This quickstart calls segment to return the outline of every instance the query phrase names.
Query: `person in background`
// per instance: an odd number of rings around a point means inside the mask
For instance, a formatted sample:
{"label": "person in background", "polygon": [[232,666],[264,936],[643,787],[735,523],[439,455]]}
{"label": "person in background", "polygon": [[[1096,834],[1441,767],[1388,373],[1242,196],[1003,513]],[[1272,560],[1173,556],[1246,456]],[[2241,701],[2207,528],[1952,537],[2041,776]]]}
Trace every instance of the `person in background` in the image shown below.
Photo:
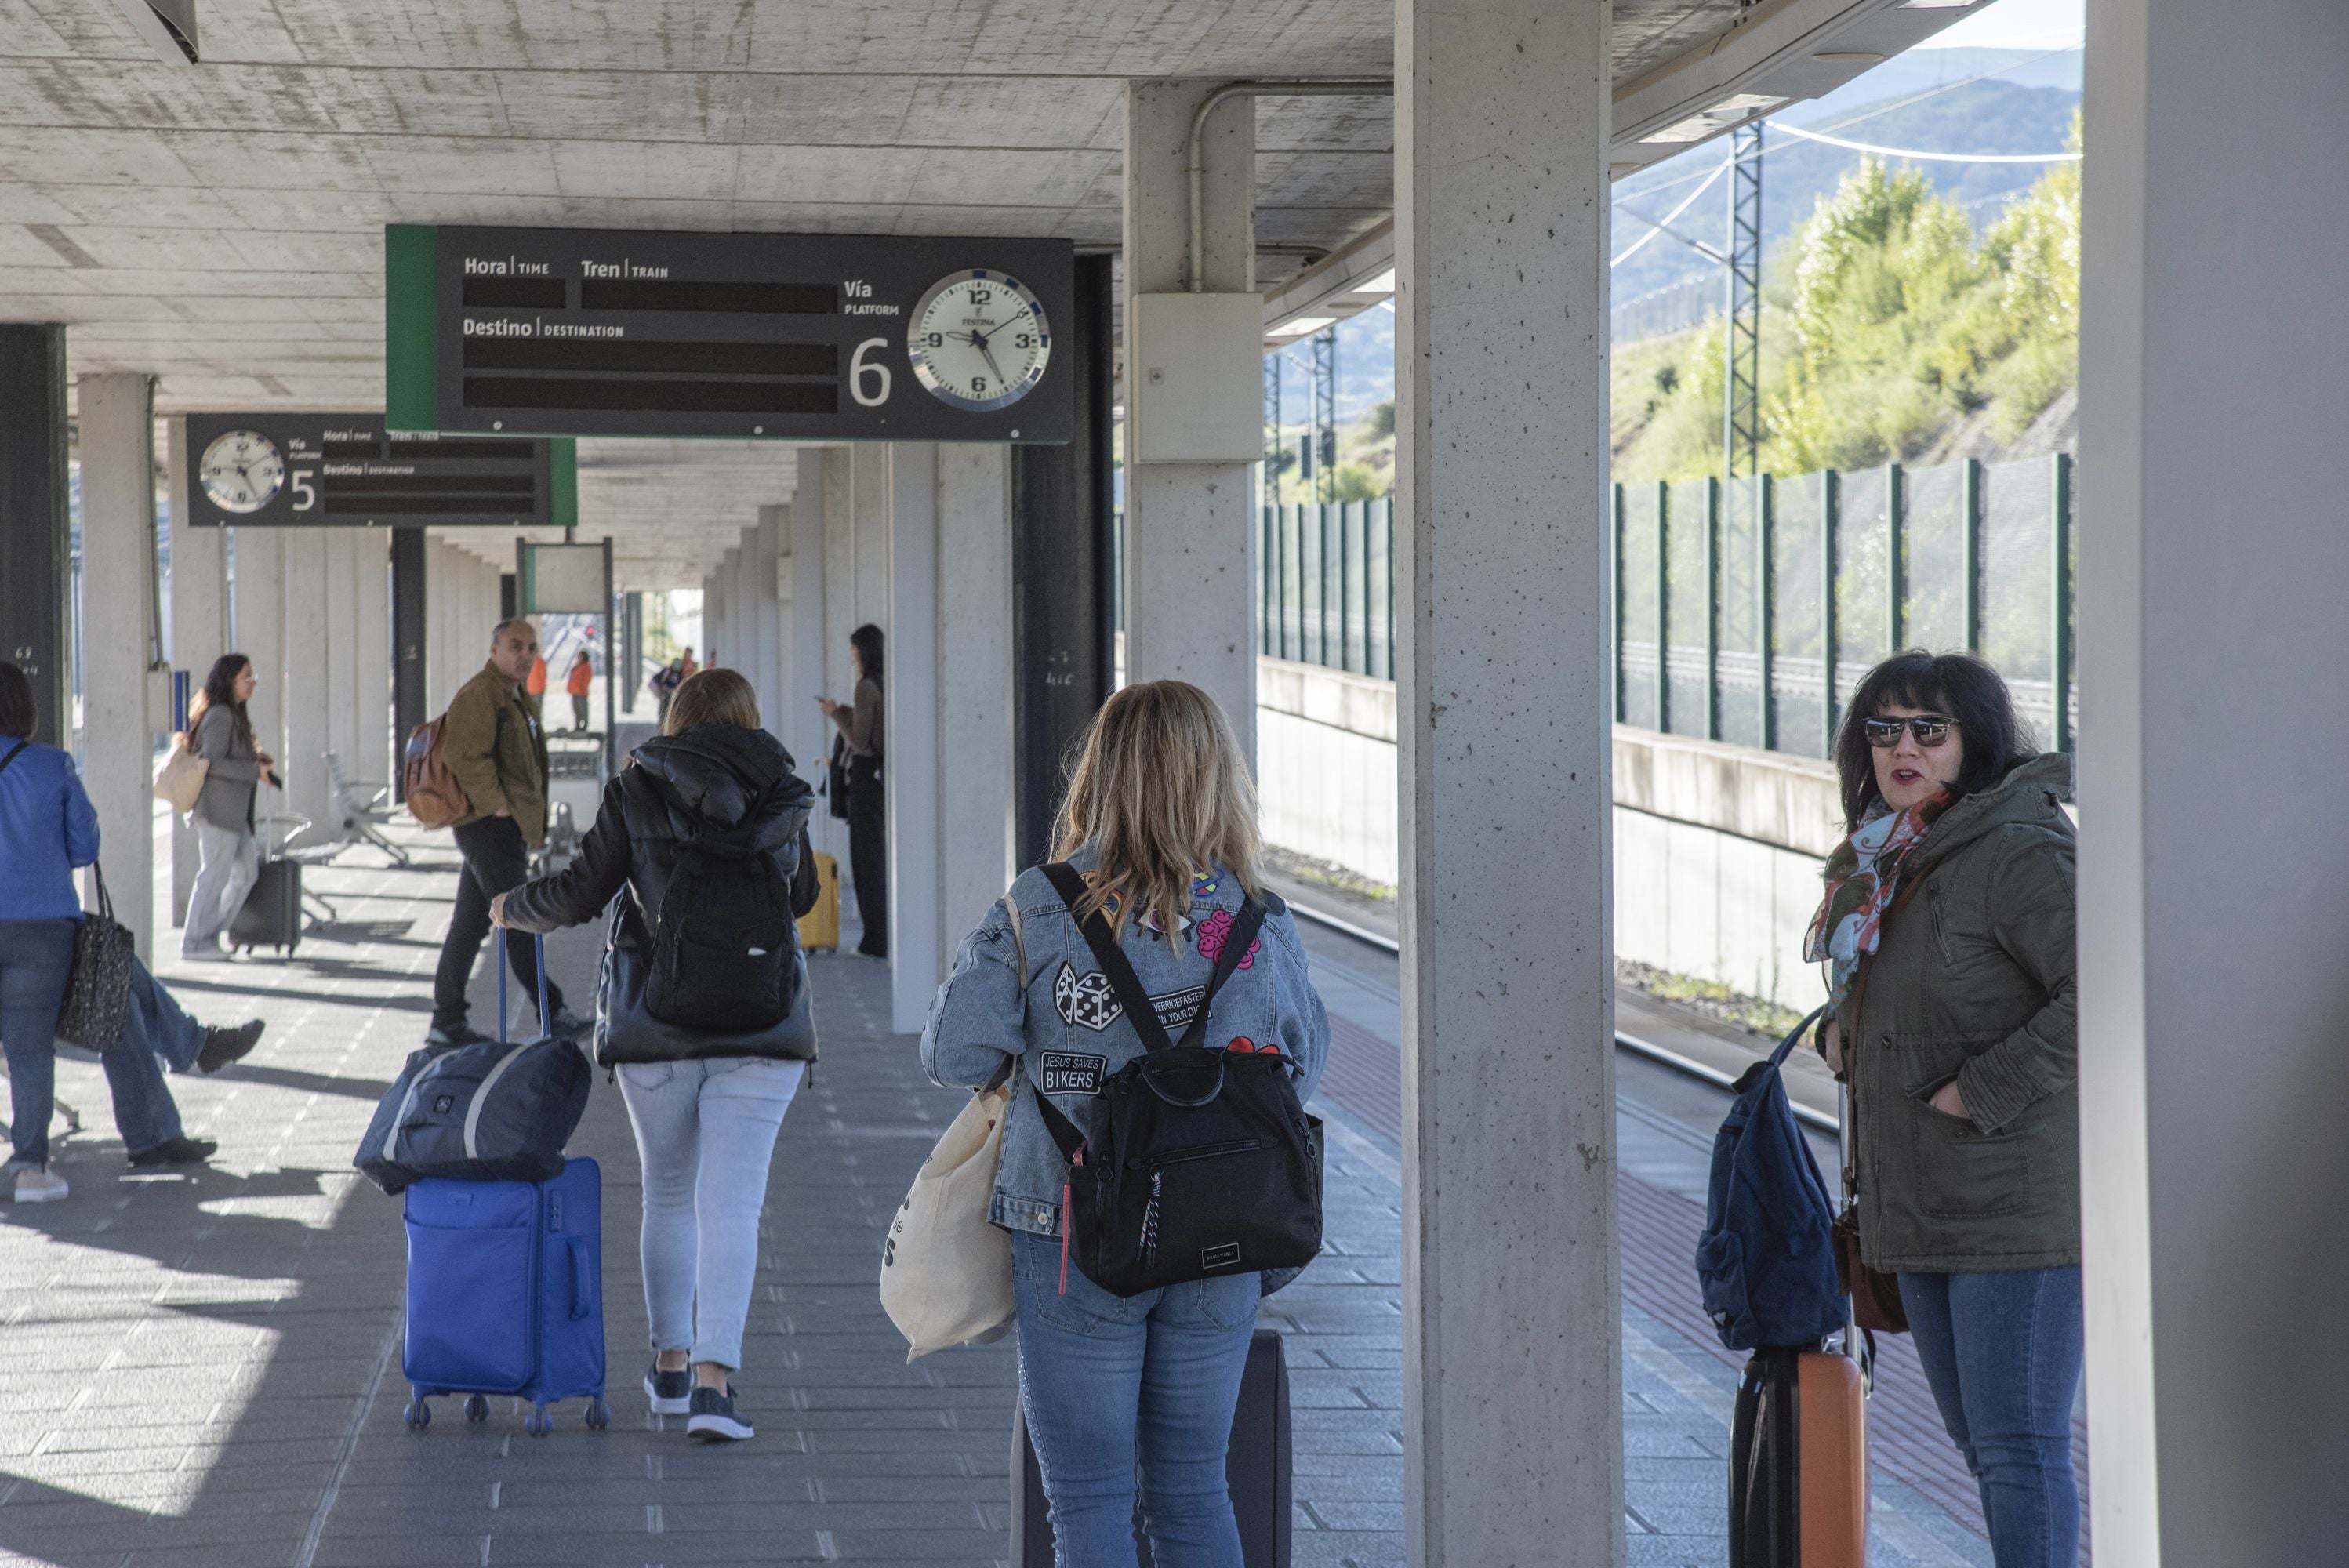
{"label": "person in background", "polygon": [[[1026,871],[964,942],[931,1006],[922,1040],[924,1069],[939,1085],[978,1088],[1013,1075],[988,1219],[1010,1232],[1021,1396],[1050,1508],[1060,1568],[1134,1568],[1136,1467],[1153,1563],[1191,1568],[1244,1568],[1226,1480],[1227,1447],[1261,1294],[1287,1281],[1256,1272],[1223,1274],[1120,1298],[1065,1264],[1063,1199],[1070,1171],[1038,1106],[1042,1093],[1081,1128],[1092,1121],[1102,1086],[1145,1048],[1123,1012],[1082,1014],[1071,963],[1095,964],[1078,921],[1100,913],[1152,997],[1198,997],[1245,897],[1266,906],[1260,933],[1210,1004],[1206,1045],[1240,1052],[1277,1051],[1296,1066],[1299,1100],[1310,1099],[1326,1060],[1331,1032],[1290,913],[1258,883],[1259,833],[1255,791],[1231,727],[1211,696],[1189,684],[1169,679],[1124,688],[1102,707],[1088,732],[1054,830],[1052,854],[1082,874],[1088,892],[1071,911],[1040,868]],[[1066,1063],[1091,1063],[1076,1083]]]}
{"label": "person in background", "polygon": [[848,814],[852,873],[863,930],[856,952],[882,959],[888,955],[886,822],[883,760],[884,727],[884,633],[875,625],[867,623],[850,634],[851,654],[856,679],[853,701],[845,706],[824,696],[816,699],[823,715],[836,725],[848,748]]}
{"label": "person in background", "polygon": [[[467,993],[474,963],[491,927],[490,901],[528,879],[530,850],[544,841],[548,810],[548,758],[539,705],[523,687],[533,667],[543,669],[535,630],[526,619],[503,620],[494,628],[487,664],[460,687],[446,710],[442,742],[445,765],[465,792],[471,811],[451,829],[464,864],[435,977],[433,1017],[426,1043],[443,1047],[477,1043],[488,1037],[469,1025]],[[562,991],[549,979],[543,1029],[575,1039],[585,1039],[586,1025],[564,1006]],[[537,1000],[537,968],[534,944],[510,934],[506,952],[524,995]]]}
{"label": "person in background", "polygon": [[548,686],[549,667],[542,653],[534,653],[524,685],[526,695],[539,700],[542,708]]}
{"label": "person in background", "polygon": [[702,669],[702,665],[695,659],[693,647],[688,645],[682,648],[678,666],[681,679],[688,679]]}
{"label": "person in background", "polygon": [[1964,655],[1908,651],[1876,666],[1856,691],[1835,748],[1849,839],[1826,861],[1826,895],[1809,929],[1805,956],[1829,965],[1832,1009],[1821,1049],[1849,1087],[1861,1252],[1869,1269],[1897,1275],[1902,1305],[1944,1425],[1978,1482],[1996,1568],[2073,1568],[2080,1532],[2071,1418],[2084,1358],[2076,1078],[2074,828],[2060,803],[2071,793],[2070,758],[2033,752],[2002,680],[1986,663]]}
{"label": "person in background", "polygon": [[[96,862],[100,844],[97,815],[66,751],[31,742],[36,715],[32,686],[17,665],[0,662],[0,1042],[9,1068],[11,1156],[3,1171],[17,1202],[55,1202],[69,1196],[69,1183],[50,1167],[48,1129],[55,1105],[56,1026],[72,965],[76,929],[83,914],[72,871]],[[176,1104],[163,1081],[159,1057],[180,1070],[214,1071],[251,1051],[263,1028],[256,1019],[233,1029],[204,1029],[179,1009],[143,964],[134,964],[125,1039],[101,1056],[119,1130],[133,1167],[200,1162],[217,1150],[215,1142],[186,1138]]]}
{"label": "person in background", "polygon": [[618,897],[610,975],[598,1024],[599,1059],[613,1067],[636,1134],[644,1177],[641,1257],[654,1358],[644,1383],[653,1413],[686,1415],[688,1436],[705,1441],[749,1439],[754,1429],[738,1409],[730,1375],[740,1368],[773,1143],[816,1046],[805,968],[787,922],[781,955],[798,975],[798,997],[781,1023],[752,1018],[730,1030],[667,1024],[609,993],[627,986],[619,961],[647,964],[655,946],[647,917],[658,914],[684,850],[700,841],[768,861],[795,915],[812,908],[817,893],[804,830],[814,794],[781,743],[762,727],[750,684],[733,671],[701,672],[681,686],[663,729],[605,789],[596,820],[569,868],[498,896],[490,910],[500,926],[541,933],[599,919]]}
{"label": "person in background", "polygon": [[254,827],[254,802],[261,782],[283,788],[274,771],[274,758],[258,748],[246,707],[258,684],[251,660],[233,652],[215,660],[190,709],[188,748],[208,763],[202,791],[190,817],[197,840],[201,865],[185,914],[181,956],[184,961],[226,961],[219,938],[241,910],[259,873],[260,848]]}
{"label": "person in background", "polygon": [[590,717],[588,698],[593,678],[593,663],[588,650],[583,645],[577,652],[566,677],[566,689],[571,699],[574,733],[584,732],[588,728]]}

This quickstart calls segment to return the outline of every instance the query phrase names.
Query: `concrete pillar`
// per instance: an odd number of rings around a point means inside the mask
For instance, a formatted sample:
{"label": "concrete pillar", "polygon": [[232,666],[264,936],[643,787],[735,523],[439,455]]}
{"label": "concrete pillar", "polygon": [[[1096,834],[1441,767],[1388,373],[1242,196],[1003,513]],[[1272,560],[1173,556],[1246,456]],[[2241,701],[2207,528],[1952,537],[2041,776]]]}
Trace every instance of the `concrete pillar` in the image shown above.
{"label": "concrete pillar", "polygon": [[[1256,653],[1254,631],[1256,524],[1250,463],[1133,463],[1125,465],[1125,666],[1129,682],[1179,677],[1202,686],[1220,702],[1251,758],[1254,754]],[[1194,115],[1219,81],[1180,80],[1128,83],[1124,170],[1123,283],[1128,365],[1137,364],[1135,296],[1181,292],[1190,287],[1189,142]],[[1227,101],[1211,116],[1204,140],[1204,289],[1218,293],[1254,293],[1255,131],[1251,100]],[[1257,404],[1263,393],[1254,367],[1229,395]]]}
{"label": "concrete pillar", "polygon": [[890,445],[889,600],[885,623],[885,788],[887,818],[892,1029],[900,1034],[918,1033],[941,975],[942,948],[937,867],[941,842],[937,812],[939,764],[936,680],[938,593],[938,447],[922,442]]}
{"label": "concrete pillar", "polygon": [[[2326,714],[2336,707],[2340,586],[2349,580],[2349,536],[2340,523],[2339,410],[2349,404],[2349,360],[2312,347],[2349,335],[2340,270],[2349,199],[2349,122],[2305,108],[2333,98],[2349,45],[2349,14],[2330,0],[2256,0],[2215,9],[2182,0],[2089,0],[2079,459],[2088,487],[2078,523],[2080,674],[2079,1079],[2095,1545],[2097,1560],[2138,1568],[2271,1568],[2339,1560],[2349,1526],[2349,1433],[2338,1418],[2349,1357],[2334,1308],[2349,1286],[2349,1259],[2336,1243],[2349,1156],[2335,1109],[2349,1090],[2343,1032],[2349,909],[2340,892],[2349,831],[2323,804],[2325,782],[2349,769],[2349,734],[2333,723],[2278,723],[2309,693]],[[2240,103],[2233,146],[2275,146],[2273,158],[2248,160],[2193,133],[2194,105]]]}
{"label": "concrete pillar", "polygon": [[781,699],[785,635],[779,565],[788,543],[791,507],[787,504],[761,506],[758,525],[750,534],[750,548],[747,582],[755,622],[755,650],[749,674],[758,693],[760,707],[767,729],[781,736],[783,724]]}
{"label": "concrete pillar", "polygon": [[[875,624],[888,630],[891,600],[890,581],[890,552],[892,520],[891,485],[895,466],[889,446],[867,443],[852,448],[854,582],[846,624],[834,640],[844,651],[847,633],[862,624]],[[843,687],[834,692],[835,700],[845,700],[849,691]]]}
{"label": "concrete pillar", "polygon": [[[868,449],[884,460],[886,454],[878,448],[844,447],[825,449],[821,608],[817,659],[807,666],[814,683],[813,690],[840,702],[852,699],[854,675],[847,638],[856,624],[856,596],[860,558],[857,524],[860,484],[885,490],[885,461],[860,461]],[[828,798],[817,812],[814,843],[845,863],[848,843],[845,820],[833,817]],[[833,742],[832,727],[817,710],[818,727],[811,738],[815,749],[802,759],[807,769],[818,769],[828,762]]]}
{"label": "concrete pillar", "polygon": [[[337,683],[334,680],[329,623],[328,530],[295,528],[284,530],[285,707],[287,735],[279,769],[286,786],[287,810],[313,824],[301,841],[312,843],[328,835],[332,803],[326,781],[324,754],[334,743],[332,709]],[[347,573],[343,598],[347,606]]]}
{"label": "concrete pillar", "polygon": [[[359,567],[357,530],[325,530],[326,564],[325,681],[327,696],[327,748],[347,779],[357,777],[355,763],[358,732],[360,637],[357,583]],[[332,803],[331,787],[322,775],[322,798]]]}
{"label": "concrete pillar", "polygon": [[[829,724],[812,699],[830,691],[824,679],[828,560],[827,544],[833,517],[845,518],[845,449],[802,449],[798,456],[798,478],[791,511],[791,598],[786,606],[787,655],[781,709],[770,722],[796,758],[802,777],[821,783],[829,749]],[[827,802],[820,802],[811,821],[818,845],[825,847],[826,826],[832,821]]]}
{"label": "concrete pillar", "polygon": [[[253,662],[258,684],[248,707],[258,747],[279,759],[282,778],[285,758],[285,670],[284,621],[284,542],[288,533],[279,529],[254,527],[230,530],[232,628],[229,641]],[[256,799],[257,815],[285,810],[284,798],[264,786]]]}
{"label": "concrete pillar", "polygon": [[[186,673],[191,699],[200,691],[213,663],[223,654],[234,650],[230,635],[225,528],[191,526],[186,513],[185,494],[190,477],[184,418],[172,418],[167,423],[167,494],[171,497],[170,642],[168,653],[173,670]],[[171,823],[172,892],[170,920],[174,926],[181,926],[201,861],[195,834],[186,817],[174,813]]]}
{"label": "concrete pillar", "polygon": [[[939,851],[936,870],[940,972],[959,941],[1004,892],[1014,872],[1015,729],[1013,709],[1010,449],[1001,445],[953,444],[937,447],[937,560],[953,567],[938,573],[936,616],[936,756],[953,758],[950,779],[943,768],[933,774]],[[918,787],[922,780],[899,776],[900,788]]]}
{"label": "concrete pillar", "polygon": [[352,672],[354,707],[349,776],[373,789],[390,778],[392,681],[388,530],[354,531]]}
{"label": "concrete pillar", "polygon": [[699,644],[696,650],[698,662],[706,666],[710,661],[710,645],[715,636],[719,621],[722,594],[719,575],[712,574],[702,579],[702,608]]}
{"label": "concrete pillar", "polygon": [[1543,1563],[1603,1568],[1624,1563],[1609,892],[1607,165],[1609,9],[1606,0],[1505,0],[1467,18],[1433,0],[1401,0],[1396,44],[1398,517],[1405,568],[1397,580],[1402,879],[1404,1442],[1408,1560],[1419,1568]]}
{"label": "concrete pillar", "polygon": [[139,954],[151,963],[153,834],[151,787],[154,730],[165,715],[150,712],[150,672],[158,650],[151,377],[136,372],[80,377],[77,386],[82,498],[82,602],[83,780],[98,815],[103,862],[117,918],[134,933]]}

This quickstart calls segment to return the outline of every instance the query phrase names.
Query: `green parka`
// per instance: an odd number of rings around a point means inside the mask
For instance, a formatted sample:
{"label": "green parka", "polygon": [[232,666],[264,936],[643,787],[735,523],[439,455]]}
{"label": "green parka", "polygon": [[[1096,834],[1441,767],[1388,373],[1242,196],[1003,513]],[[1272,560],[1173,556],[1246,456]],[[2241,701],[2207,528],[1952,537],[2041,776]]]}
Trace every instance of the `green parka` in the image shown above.
{"label": "green parka", "polygon": [[[2075,972],[2075,833],[2059,803],[2070,794],[2071,759],[2049,753],[2018,766],[1999,784],[1960,799],[1932,824],[1902,869],[1902,903],[1839,1015],[1852,1098],[1860,1240],[1867,1263],[1879,1271],[1971,1273],[2073,1265],[2080,1262]],[[1954,1078],[1969,1115],[1959,1119],[1931,1108],[1930,1096]]]}
{"label": "green parka", "polygon": [[492,663],[488,663],[454,695],[445,717],[442,749],[444,763],[464,790],[472,810],[455,825],[460,826],[490,817],[501,808],[507,809],[527,844],[536,847],[544,841],[547,817],[549,763],[538,704]]}

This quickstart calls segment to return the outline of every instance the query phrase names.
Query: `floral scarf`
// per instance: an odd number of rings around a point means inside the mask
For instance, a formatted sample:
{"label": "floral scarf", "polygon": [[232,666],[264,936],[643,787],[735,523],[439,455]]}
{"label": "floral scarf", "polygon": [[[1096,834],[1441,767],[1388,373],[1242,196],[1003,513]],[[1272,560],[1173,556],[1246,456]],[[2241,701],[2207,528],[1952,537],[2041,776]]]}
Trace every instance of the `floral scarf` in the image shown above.
{"label": "floral scarf", "polygon": [[1945,789],[1898,813],[1882,806],[1830,854],[1825,866],[1825,896],[1806,934],[1805,961],[1830,964],[1830,1003],[1837,1007],[1846,1000],[1861,959],[1877,951],[1883,921],[1893,902],[1905,860],[1951,800]]}

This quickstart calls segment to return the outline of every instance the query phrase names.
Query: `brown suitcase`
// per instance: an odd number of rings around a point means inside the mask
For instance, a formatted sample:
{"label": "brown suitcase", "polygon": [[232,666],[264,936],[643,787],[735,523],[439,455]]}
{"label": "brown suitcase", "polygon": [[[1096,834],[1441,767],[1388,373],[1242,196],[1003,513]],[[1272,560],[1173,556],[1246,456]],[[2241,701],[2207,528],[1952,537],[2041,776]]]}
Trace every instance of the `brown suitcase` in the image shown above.
{"label": "brown suitcase", "polygon": [[1750,1357],[1740,1383],[1733,1422],[1730,1506],[1730,1568],[1864,1568],[1867,1559],[1868,1469],[1863,1377],[1858,1364],[1841,1354],[1765,1348]]}

